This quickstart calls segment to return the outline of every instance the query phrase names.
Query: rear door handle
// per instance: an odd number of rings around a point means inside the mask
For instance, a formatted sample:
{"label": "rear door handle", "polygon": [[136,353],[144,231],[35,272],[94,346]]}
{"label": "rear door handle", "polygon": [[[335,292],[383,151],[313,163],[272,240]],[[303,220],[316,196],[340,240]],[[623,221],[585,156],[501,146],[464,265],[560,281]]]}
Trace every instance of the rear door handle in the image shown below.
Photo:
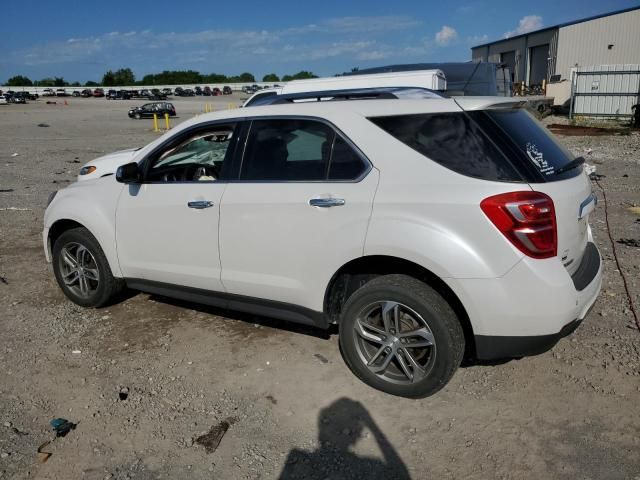
{"label": "rear door handle", "polygon": [[317,207],[327,208],[337,206],[341,206],[345,205],[345,200],[340,198],[313,198],[309,200],[309,205]]}
{"label": "rear door handle", "polygon": [[206,200],[200,200],[196,201],[189,201],[187,205],[190,208],[198,209],[202,209],[209,208],[214,206],[214,202]]}

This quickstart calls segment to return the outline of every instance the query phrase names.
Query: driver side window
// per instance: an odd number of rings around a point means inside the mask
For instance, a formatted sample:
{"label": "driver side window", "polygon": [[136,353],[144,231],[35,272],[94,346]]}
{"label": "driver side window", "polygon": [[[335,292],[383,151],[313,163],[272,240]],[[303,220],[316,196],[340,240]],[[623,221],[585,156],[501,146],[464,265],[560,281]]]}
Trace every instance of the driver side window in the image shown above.
{"label": "driver side window", "polygon": [[217,181],[220,177],[225,160],[231,155],[230,146],[234,137],[234,125],[227,125],[223,126],[216,126],[181,138],[157,154],[152,158],[150,167],[147,172],[147,181],[157,183]]}

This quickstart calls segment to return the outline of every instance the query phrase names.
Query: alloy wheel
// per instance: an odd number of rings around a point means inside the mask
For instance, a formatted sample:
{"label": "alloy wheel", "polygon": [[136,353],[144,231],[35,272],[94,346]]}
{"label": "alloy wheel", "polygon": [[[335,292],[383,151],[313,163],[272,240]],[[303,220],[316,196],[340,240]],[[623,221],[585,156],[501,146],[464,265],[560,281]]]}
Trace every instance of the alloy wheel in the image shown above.
{"label": "alloy wheel", "polygon": [[61,277],[65,285],[77,296],[85,299],[91,297],[98,288],[99,284],[99,272],[98,265],[92,253],[82,244],[75,242],[69,242],[61,249],[59,259],[59,266]]}
{"label": "alloy wheel", "polygon": [[361,310],[354,323],[356,349],[360,358],[370,371],[387,381],[398,384],[412,384],[418,382],[429,374],[435,362],[436,354],[436,346],[434,336],[428,324],[421,315],[406,305],[393,301],[380,301],[368,305]]}

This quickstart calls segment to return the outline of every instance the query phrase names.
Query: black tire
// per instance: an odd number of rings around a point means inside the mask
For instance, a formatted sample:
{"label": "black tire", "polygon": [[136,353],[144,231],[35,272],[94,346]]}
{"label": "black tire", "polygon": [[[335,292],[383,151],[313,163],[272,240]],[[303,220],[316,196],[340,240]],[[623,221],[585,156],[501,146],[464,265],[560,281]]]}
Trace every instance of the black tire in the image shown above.
{"label": "black tire", "polygon": [[[465,341],[462,327],[454,311],[445,299],[436,291],[428,285],[412,277],[398,274],[393,274],[375,278],[353,293],[345,304],[341,314],[339,333],[340,345],[344,360],[355,375],[369,386],[393,395],[411,398],[420,398],[432,395],[444,387],[449,381],[461,363],[465,348]],[[409,311],[418,314],[431,332],[433,337],[434,346],[425,347],[421,350],[428,360],[425,366],[425,376],[411,383],[399,383],[370,370],[362,356],[362,338],[355,330],[357,318],[365,310],[378,302],[397,302]],[[391,367],[401,373],[399,359],[392,355]],[[402,359],[407,350],[415,353],[416,349],[405,349],[401,353]],[[379,348],[377,344],[373,348]],[[403,363],[410,365],[407,361]]]}
{"label": "black tire", "polygon": [[[109,304],[119,295],[125,286],[124,280],[113,276],[106,257],[96,238],[85,227],[78,227],[66,231],[57,238],[52,249],[53,270],[57,281],[64,294],[72,301],[81,306],[98,308]],[[90,292],[86,297],[79,295],[74,287],[68,286],[63,279],[62,252],[64,248],[72,245],[80,245],[87,249],[91,255],[92,265],[96,265],[98,281],[91,284],[95,286],[95,290]]]}

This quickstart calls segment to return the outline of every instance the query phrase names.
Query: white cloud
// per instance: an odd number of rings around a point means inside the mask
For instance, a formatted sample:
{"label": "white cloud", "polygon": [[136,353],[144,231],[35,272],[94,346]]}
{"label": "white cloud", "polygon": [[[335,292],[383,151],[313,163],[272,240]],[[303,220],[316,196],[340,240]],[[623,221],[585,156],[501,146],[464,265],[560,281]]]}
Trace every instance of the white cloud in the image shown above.
{"label": "white cloud", "polygon": [[523,17],[519,20],[519,24],[517,28],[511,31],[505,32],[504,37],[507,38],[514,36],[520,35],[526,33],[537,30],[543,27],[542,17],[537,15],[528,15]]}
{"label": "white cloud", "polygon": [[471,45],[476,45],[480,44],[485,43],[487,42],[489,38],[487,34],[482,34],[484,35],[476,35],[468,37],[467,38],[467,42]]}
{"label": "white cloud", "polygon": [[445,25],[436,33],[435,38],[436,43],[441,46],[445,46],[447,45],[456,39],[458,35],[456,30],[452,27]]}

